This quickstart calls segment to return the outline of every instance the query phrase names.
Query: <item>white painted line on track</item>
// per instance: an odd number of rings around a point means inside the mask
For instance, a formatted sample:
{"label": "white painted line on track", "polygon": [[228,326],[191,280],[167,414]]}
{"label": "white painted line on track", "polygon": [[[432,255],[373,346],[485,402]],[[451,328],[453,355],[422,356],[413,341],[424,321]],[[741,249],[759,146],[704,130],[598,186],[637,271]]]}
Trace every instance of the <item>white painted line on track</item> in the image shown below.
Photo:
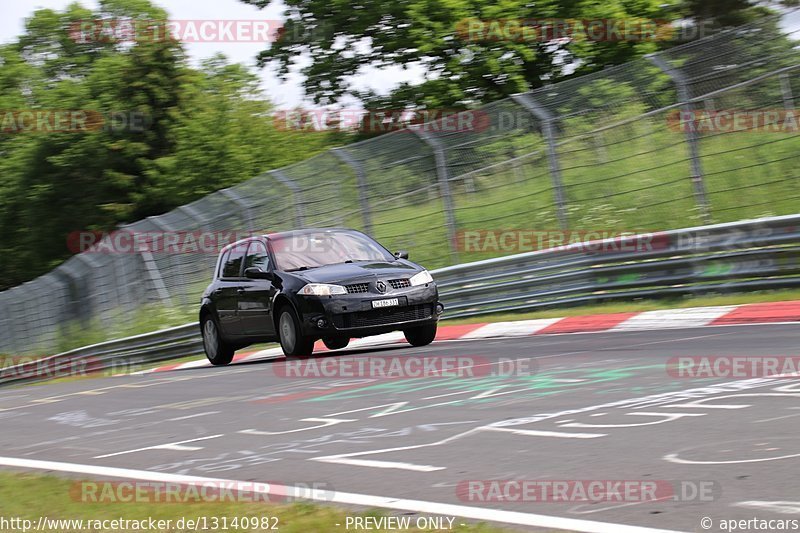
{"label": "white painted line on track", "polygon": [[225,434],[218,434],[199,438],[176,442],[157,445],[135,449],[96,456],[94,458],[96,459],[116,456],[150,450],[157,450],[161,449],[179,451],[195,451],[203,448],[187,446],[181,446],[187,443],[194,442],[222,437]]}
{"label": "white painted line on track", "polygon": [[[309,495],[307,490],[302,487],[271,485],[254,483],[253,488],[256,493],[294,497],[339,504],[392,509],[447,516],[457,516],[470,519],[535,527],[569,530],[584,533],[678,533],[669,530],[546,515],[416,500],[361,494],[340,492],[314,491]],[[234,484],[242,481],[216,478],[209,478],[121,468],[6,457],[0,457],[0,466],[73,473],[105,477],[188,484],[214,483],[219,484]]]}
{"label": "white painted line on track", "polygon": [[564,438],[589,439],[607,436],[607,434],[599,433],[574,433],[551,431],[514,429],[497,427],[489,427],[487,428],[480,428],[484,431],[493,431],[506,432],[519,435]]}
{"label": "white painted line on track", "polygon": [[205,412],[184,416],[167,419],[167,421],[180,421],[199,417],[204,416],[215,414],[219,414],[221,411],[211,411],[209,412]]}
{"label": "white painted line on track", "polygon": [[315,460],[320,462],[369,467],[375,468],[398,469],[422,472],[432,472],[446,469],[446,467],[438,467],[430,465],[424,465],[402,462],[375,460],[364,460],[331,457],[327,458],[319,458]]}

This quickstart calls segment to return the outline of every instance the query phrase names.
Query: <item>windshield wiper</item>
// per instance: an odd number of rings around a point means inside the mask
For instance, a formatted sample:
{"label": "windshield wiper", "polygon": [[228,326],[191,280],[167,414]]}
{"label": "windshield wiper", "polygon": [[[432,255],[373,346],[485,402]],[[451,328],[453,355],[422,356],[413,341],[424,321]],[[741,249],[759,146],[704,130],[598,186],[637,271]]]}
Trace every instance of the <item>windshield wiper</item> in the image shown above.
{"label": "windshield wiper", "polygon": [[306,265],[297,268],[286,270],[286,272],[303,271],[308,270],[314,268],[319,268],[316,266],[304,266]]}

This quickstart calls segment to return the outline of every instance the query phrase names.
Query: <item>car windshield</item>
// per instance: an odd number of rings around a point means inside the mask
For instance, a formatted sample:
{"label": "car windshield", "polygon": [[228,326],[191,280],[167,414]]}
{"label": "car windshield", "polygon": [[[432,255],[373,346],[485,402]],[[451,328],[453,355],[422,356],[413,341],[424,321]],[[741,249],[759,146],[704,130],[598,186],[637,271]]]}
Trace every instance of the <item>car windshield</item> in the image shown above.
{"label": "car windshield", "polygon": [[278,270],[290,271],[341,263],[361,261],[392,261],[396,259],[376,242],[365,235],[355,232],[333,231],[323,231],[312,233],[292,234],[271,239]]}

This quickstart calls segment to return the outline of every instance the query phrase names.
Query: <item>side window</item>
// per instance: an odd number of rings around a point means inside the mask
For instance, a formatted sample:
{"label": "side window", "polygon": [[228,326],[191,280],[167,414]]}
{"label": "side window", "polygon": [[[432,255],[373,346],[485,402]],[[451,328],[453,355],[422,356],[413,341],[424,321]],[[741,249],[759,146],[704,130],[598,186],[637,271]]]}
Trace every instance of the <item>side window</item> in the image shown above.
{"label": "side window", "polygon": [[237,246],[231,249],[224,262],[222,276],[224,278],[236,278],[240,277],[241,268],[245,253],[241,246]]}
{"label": "side window", "polygon": [[260,241],[252,241],[248,250],[245,262],[245,269],[252,267],[256,267],[266,272],[269,270],[269,256],[265,245]]}
{"label": "side window", "polygon": [[230,255],[230,250],[229,250],[224,253],[224,255],[220,263],[219,270],[217,273],[217,277],[219,278],[223,277],[223,271],[226,263]]}

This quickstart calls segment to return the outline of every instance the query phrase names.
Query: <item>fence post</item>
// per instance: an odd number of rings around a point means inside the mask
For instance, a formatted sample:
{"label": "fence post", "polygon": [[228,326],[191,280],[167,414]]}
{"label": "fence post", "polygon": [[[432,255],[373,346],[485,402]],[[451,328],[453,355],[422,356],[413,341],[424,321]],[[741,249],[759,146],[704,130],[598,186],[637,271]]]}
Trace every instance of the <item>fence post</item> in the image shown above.
{"label": "fence post", "polygon": [[444,148],[438,140],[422,128],[408,128],[408,129],[430,147],[433,152],[436,168],[436,173],[445,212],[445,218],[450,249],[453,264],[458,264],[458,255],[456,235],[456,225],[453,200],[450,188],[450,180]]}
{"label": "fence post", "polygon": [[[685,130],[691,164],[692,180],[696,202],[703,220],[707,223],[711,221],[701,162],[701,158],[699,150],[699,139],[694,127],[687,127]],[[675,85],[682,112],[686,116],[692,116],[693,108],[691,91],[688,86],[686,78],[680,70],[672,66],[658,54],[648,54],[646,58],[665,73],[672,80]]]}
{"label": "fence post", "polygon": [[0,294],[0,316],[3,316],[0,320],[0,325],[4,334],[0,339],[0,352],[10,354],[20,350],[15,333],[15,328],[10,307],[13,301],[10,297],[13,296],[8,292],[12,289],[8,289]]}
{"label": "fence post", "polygon": [[371,213],[368,196],[368,187],[366,179],[366,175],[362,165],[343,148],[334,148],[331,151],[335,157],[339,158],[343,163],[351,167],[356,175],[359,201],[366,233],[372,234],[372,228]]}
{"label": "fence post", "polygon": [[568,229],[568,220],[566,210],[566,200],[561,175],[560,168],[556,146],[556,135],[553,128],[554,117],[545,107],[538,104],[530,93],[519,94],[511,95],[512,100],[529,112],[542,124],[542,132],[547,141],[548,157],[551,178],[555,194],[556,208],[556,212],[559,223],[561,229]]}
{"label": "fence post", "polygon": [[240,195],[230,188],[226,188],[219,191],[225,197],[242,209],[242,213],[246,219],[247,231],[252,234],[255,231],[249,205],[242,199]]}
{"label": "fence post", "polygon": [[280,170],[271,170],[266,173],[291,190],[294,196],[295,204],[295,214],[296,218],[295,223],[298,228],[302,228],[304,224],[303,192],[299,185],[288,177]]}
{"label": "fence post", "polygon": [[[138,249],[137,252],[142,259],[147,275],[154,288],[159,299],[165,304],[170,305],[171,301],[170,293],[167,289],[162,276],[151,251]],[[147,220],[149,220],[162,231],[170,231],[169,226],[154,217],[148,217]],[[119,230],[127,230],[131,225],[120,225]]]}
{"label": "fence post", "polygon": [[794,110],[794,99],[791,88],[790,79],[787,73],[784,73],[779,75],[782,97],[784,106],[786,110]]}
{"label": "fence post", "polygon": [[208,229],[208,223],[209,219],[201,212],[187,204],[186,205],[178,206],[176,209],[179,211],[183,212],[190,218],[194,220],[199,223],[199,228],[204,229]]}

